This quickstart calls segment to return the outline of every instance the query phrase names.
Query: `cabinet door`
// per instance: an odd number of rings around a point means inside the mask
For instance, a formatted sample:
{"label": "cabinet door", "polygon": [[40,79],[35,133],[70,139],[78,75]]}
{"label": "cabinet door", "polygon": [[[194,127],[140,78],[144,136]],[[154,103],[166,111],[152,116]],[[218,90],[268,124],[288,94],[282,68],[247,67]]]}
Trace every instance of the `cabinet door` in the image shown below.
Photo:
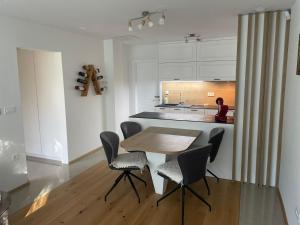
{"label": "cabinet door", "polygon": [[197,66],[196,62],[192,62],[190,63],[168,63],[160,64],[159,67],[159,80],[162,81],[181,80],[196,80],[197,76],[197,71],[196,73]]}
{"label": "cabinet door", "polygon": [[189,114],[193,114],[204,115],[205,114],[205,110],[203,109],[193,109],[189,108],[184,111]]}
{"label": "cabinet door", "polygon": [[197,80],[212,81],[216,81],[220,80],[225,81],[232,81],[236,80],[236,75],[235,77],[236,71],[236,61],[213,61],[211,62],[197,62]]}
{"label": "cabinet door", "polygon": [[229,39],[225,40],[215,40],[199,42],[197,45],[197,61],[205,61],[226,60],[236,60],[237,43],[237,39]]}
{"label": "cabinet door", "polygon": [[184,113],[185,111],[185,109],[183,108],[170,108],[170,112],[173,113]]}
{"label": "cabinet door", "polygon": [[160,44],[159,45],[159,63],[178,62],[189,62],[196,61],[196,52],[197,48],[195,43],[162,43]]}
{"label": "cabinet door", "polygon": [[166,113],[170,112],[170,108],[164,107],[155,107],[155,111],[158,112],[162,112]]}
{"label": "cabinet door", "polygon": [[216,110],[218,109],[205,109],[205,115],[216,115],[218,111]]}

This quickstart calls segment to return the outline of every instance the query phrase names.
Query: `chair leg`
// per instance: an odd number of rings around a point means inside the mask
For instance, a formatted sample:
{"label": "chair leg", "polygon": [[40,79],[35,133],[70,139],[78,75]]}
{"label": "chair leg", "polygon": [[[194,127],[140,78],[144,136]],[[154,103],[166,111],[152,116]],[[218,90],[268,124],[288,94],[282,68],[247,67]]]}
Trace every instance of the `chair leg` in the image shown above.
{"label": "chair leg", "polygon": [[157,208],[160,201],[161,201],[173,193],[177,190],[180,189],[181,185],[180,184],[178,185],[172,190],[163,196],[159,199],[157,201]]}
{"label": "chair leg", "polygon": [[134,174],[130,172],[129,173],[130,175],[139,180],[145,184],[146,187],[147,185],[146,181],[142,179]]}
{"label": "chair leg", "polygon": [[208,172],[217,179],[217,182],[219,182],[220,178],[211,171],[207,169]]}
{"label": "chair leg", "polygon": [[184,225],[184,208],[185,204],[184,206],[185,200],[185,186],[183,186],[182,189],[182,211],[181,209],[182,213],[182,219],[181,217],[182,221],[182,225]]}
{"label": "chair leg", "polygon": [[129,181],[130,181],[130,183],[133,188],[136,195],[138,199],[138,203],[140,203],[140,198],[136,188],[131,178],[129,173],[127,173],[126,176],[127,176]]}
{"label": "chair leg", "polygon": [[187,189],[198,198],[208,206],[210,211],[211,211],[211,205],[204,199],[192,189],[188,186],[186,186]]}
{"label": "chair leg", "polygon": [[210,190],[206,177],[202,178],[204,179],[205,184],[208,191],[208,195],[210,195]]}
{"label": "chair leg", "polygon": [[105,196],[105,203],[106,201],[108,196],[111,192],[117,185],[123,177],[124,176],[126,176],[124,172],[118,177],[117,178],[114,183],[112,187],[110,189]]}

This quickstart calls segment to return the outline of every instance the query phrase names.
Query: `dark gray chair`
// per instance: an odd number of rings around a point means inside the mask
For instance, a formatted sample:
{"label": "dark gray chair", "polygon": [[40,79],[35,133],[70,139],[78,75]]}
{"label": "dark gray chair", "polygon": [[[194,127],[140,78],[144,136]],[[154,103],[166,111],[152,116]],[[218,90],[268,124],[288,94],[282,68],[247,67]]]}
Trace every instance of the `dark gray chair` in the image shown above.
{"label": "dark gray chair", "polygon": [[[212,144],[212,149],[210,155],[210,163],[214,162],[218,153],[219,149],[220,146],[225,132],[225,129],[220,127],[215,127],[217,128],[213,128],[210,132],[209,139],[208,143]],[[210,174],[216,178],[218,182],[220,178],[211,171],[209,170],[207,170]]]}
{"label": "dark gray chair", "polygon": [[108,164],[110,169],[122,171],[121,175],[118,176],[113,185],[105,196],[105,202],[107,199],[107,197],[111,192],[118,184],[123,177],[128,178],[129,181],[138,199],[139,204],[140,202],[140,198],[136,188],[131,178],[132,177],[136,178],[137,180],[141,181],[146,185],[146,181],[145,181],[134,174],[130,171],[138,170],[142,170],[147,164],[147,160],[144,153],[140,152],[135,152],[122,154],[118,155],[119,143],[119,138],[117,134],[113,132],[106,131],[101,133],[100,137],[106,156]]}
{"label": "dark gray chair", "polygon": [[209,144],[204,146],[186,150],[186,151],[177,156],[177,160],[173,160],[169,161],[162,165],[157,168],[157,173],[161,176],[165,178],[173,181],[179,184],[175,188],[166,194],[157,201],[157,207],[160,201],[161,201],[176,191],[176,190],[181,189],[182,201],[182,225],[184,224],[184,212],[185,192],[187,188],[192,194],[198,198],[208,206],[211,212],[211,205],[192,189],[189,185],[204,178],[206,173],[206,167],[208,159],[212,146],[213,145]]}
{"label": "dark gray chair", "polygon": [[[195,139],[192,143],[188,148],[187,150],[195,148],[202,146],[204,145],[200,143],[202,143],[202,138],[203,136],[202,131]],[[207,187],[208,195],[210,195],[210,189],[205,175],[203,178],[203,179],[205,183],[206,189]]]}
{"label": "dark gray chair", "polygon": [[126,122],[122,122],[120,126],[124,137],[124,139],[126,139],[142,131],[142,127],[139,123],[131,121],[124,121]]}

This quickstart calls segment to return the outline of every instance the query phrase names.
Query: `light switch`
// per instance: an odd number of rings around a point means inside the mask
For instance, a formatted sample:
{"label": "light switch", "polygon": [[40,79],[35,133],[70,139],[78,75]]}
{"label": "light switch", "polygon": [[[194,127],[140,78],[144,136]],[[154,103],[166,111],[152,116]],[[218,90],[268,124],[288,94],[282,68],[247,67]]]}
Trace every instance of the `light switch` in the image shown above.
{"label": "light switch", "polygon": [[7,106],[9,107],[5,107],[3,111],[4,111],[4,115],[16,113],[16,106]]}

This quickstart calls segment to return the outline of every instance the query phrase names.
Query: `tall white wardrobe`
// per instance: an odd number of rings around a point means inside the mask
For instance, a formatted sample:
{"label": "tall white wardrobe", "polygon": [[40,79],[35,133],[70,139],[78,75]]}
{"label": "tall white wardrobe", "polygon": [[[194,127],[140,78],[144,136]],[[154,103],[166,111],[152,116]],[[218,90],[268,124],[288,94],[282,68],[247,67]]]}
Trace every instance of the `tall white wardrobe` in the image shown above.
{"label": "tall white wardrobe", "polygon": [[35,50],[17,49],[21,96],[25,145],[26,152],[27,156],[58,161],[64,163],[68,162],[67,134],[66,125],[65,100],[64,93],[62,62],[61,52],[51,52]]}

